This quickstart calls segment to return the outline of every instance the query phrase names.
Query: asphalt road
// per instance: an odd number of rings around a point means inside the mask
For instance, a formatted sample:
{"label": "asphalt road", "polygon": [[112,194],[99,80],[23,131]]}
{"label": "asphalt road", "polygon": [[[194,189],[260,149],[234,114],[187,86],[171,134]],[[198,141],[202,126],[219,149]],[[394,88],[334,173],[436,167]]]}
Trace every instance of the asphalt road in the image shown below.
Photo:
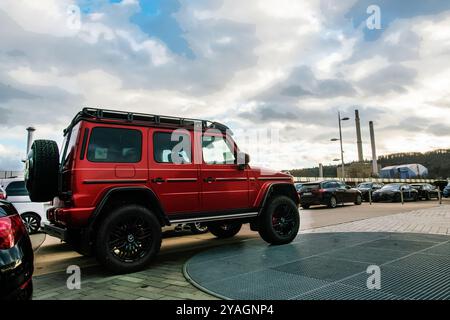
{"label": "asphalt road", "polygon": [[[379,203],[371,205],[364,203],[360,206],[350,205],[340,206],[335,209],[329,209],[325,207],[316,207],[306,210],[300,209],[301,219],[301,230],[305,230],[355,221],[376,217],[384,216],[426,208],[439,206],[438,201],[421,201],[402,204],[398,203]],[[40,234],[32,235],[32,240],[35,250],[35,275],[39,275],[66,270],[69,265],[76,265],[83,267],[96,265],[95,259],[81,256],[70,249],[69,245],[60,242],[58,239]],[[189,233],[185,233],[181,236],[168,235],[163,241],[160,256],[165,256],[177,253],[196,252],[212,247],[258,237],[257,233],[251,231],[248,226],[244,226],[240,233],[232,239],[222,240],[217,239],[210,234],[198,235],[192,235]],[[445,199],[443,204],[450,204],[450,199]]]}

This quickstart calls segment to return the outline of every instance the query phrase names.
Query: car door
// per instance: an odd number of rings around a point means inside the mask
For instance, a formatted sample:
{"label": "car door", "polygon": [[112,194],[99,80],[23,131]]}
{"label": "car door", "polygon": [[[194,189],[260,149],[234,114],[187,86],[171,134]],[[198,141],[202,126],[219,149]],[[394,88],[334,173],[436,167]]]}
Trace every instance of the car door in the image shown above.
{"label": "car door", "polygon": [[347,189],[346,185],[340,182],[333,182],[333,184],[336,189],[336,194],[338,202],[344,203],[347,202]]}
{"label": "car door", "polygon": [[202,202],[202,211],[207,212],[238,211],[236,212],[249,210],[250,206],[249,199],[249,189],[248,168],[239,168],[236,161],[237,149],[231,139],[227,139],[225,135],[217,132],[211,133],[205,132],[201,139],[202,156],[203,162],[201,166]]}
{"label": "car door", "polygon": [[200,199],[199,165],[194,163],[192,156],[192,144],[193,136],[192,132],[185,130],[181,133],[170,129],[149,129],[149,138],[149,185],[159,198],[163,208],[168,215],[174,216],[178,214],[195,213],[201,212]]}

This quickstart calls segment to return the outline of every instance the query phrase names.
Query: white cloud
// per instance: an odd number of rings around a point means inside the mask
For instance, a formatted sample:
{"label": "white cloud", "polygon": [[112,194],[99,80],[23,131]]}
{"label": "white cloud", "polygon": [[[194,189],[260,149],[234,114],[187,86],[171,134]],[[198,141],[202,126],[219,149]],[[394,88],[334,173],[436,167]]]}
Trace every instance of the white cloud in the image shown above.
{"label": "white cloud", "polygon": [[[378,40],[370,42],[364,40],[362,27],[355,29],[344,15],[356,0],[340,1],[338,6],[332,1],[245,1],[236,6],[235,1],[180,1],[180,10],[173,14],[194,57],[190,59],[171,51],[163,39],[148,35],[130,22],[130,17],[140,8],[137,0],[130,0],[104,6],[101,11],[83,15],[80,30],[69,29],[67,8],[75,1],[48,0],[31,3],[17,0],[0,2],[0,27],[5,25],[9,32],[0,35],[0,40],[8,49],[0,49],[0,90],[16,89],[37,96],[26,100],[11,94],[11,100],[0,102],[0,111],[7,110],[7,117],[0,121],[0,126],[12,134],[7,138],[13,145],[24,144],[24,128],[32,123],[38,125],[40,136],[60,139],[60,132],[77,110],[86,105],[176,115],[217,119],[230,124],[234,129],[271,127],[279,129],[281,139],[277,153],[262,144],[261,150],[267,157],[265,164],[278,168],[291,168],[329,162],[338,155],[338,146],[327,141],[336,134],[336,113],[339,108],[352,116],[353,105],[362,110],[365,151],[369,155],[367,122],[375,119],[380,153],[427,150],[432,148],[448,147],[450,133],[440,136],[421,125],[419,132],[411,132],[401,123],[405,117],[414,117],[430,124],[443,124],[450,115],[450,89],[447,84],[450,74],[450,14],[445,12],[438,15],[397,20],[391,23]],[[295,116],[258,122],[240,115],[256,113],[261,106],[267,106],[275,111]],[[344,129],[346,160],[356,158],[354,123],[346,123]],[[301,70],[301,75],[291,76],[294,70]],[[6,163],[5,155],[0,155],[0,163]]]}

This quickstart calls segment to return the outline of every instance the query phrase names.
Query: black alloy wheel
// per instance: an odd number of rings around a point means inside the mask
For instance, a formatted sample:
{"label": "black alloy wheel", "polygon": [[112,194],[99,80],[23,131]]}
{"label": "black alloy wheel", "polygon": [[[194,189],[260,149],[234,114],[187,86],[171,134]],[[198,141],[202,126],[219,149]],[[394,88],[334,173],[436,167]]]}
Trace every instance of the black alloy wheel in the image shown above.
{"label": "black alloy wheel", "polygon": [[140,217],[130,218],[120,222],[115,227],[109,236],[108,243],[109,248],[113,256],[124,262],[134,262],[144,257],[149,252],[152,239],[152,231],[149,225]]}

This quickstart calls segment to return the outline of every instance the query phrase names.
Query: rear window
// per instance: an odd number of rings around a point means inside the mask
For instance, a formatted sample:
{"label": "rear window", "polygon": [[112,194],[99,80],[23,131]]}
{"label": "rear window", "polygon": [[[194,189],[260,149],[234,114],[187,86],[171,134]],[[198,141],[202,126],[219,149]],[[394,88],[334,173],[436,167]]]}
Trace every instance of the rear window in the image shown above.
{"label": "rear window", "polygon": [[3,207],[0,207],[0,218],[4,217],[8,215],[6,211],[5,211]]}
{"label": "rear window", "polygon": [[142,133],[138,130],[114,128],[107,128],[97,127],[92,130],[92,132],[89,143],[87,159],[92,162],[128,163],[136,163],[141,160],[142,150]]}
{"label": "rear window", "polygon": [[303,191],[312,190],[320,189],[320,184],[306,184],[304,185],[303,185],[301,190]]}
{"label": "rear window", "polygon": [[6,191],[7,196],[28,196],[28,192],[25,186],[25,182],[23,181],[14,181],[7,185],[5,192]]}

